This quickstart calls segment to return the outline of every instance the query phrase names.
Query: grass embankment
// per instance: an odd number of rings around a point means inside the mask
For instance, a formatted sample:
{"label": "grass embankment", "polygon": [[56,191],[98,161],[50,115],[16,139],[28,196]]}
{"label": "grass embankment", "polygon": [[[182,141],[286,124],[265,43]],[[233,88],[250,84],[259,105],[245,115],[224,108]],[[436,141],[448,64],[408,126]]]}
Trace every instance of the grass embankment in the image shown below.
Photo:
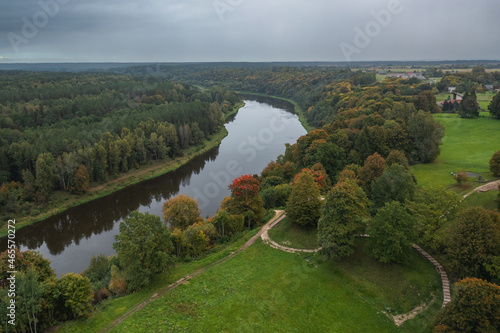
{"label": "grass embankment", "polygon": [[[416,253],[409,266],[382,265],[365,255],[361,250],[345,263],[338,264],[320,260],[318,255],[285,253],[271,248],[258,240],[254,245],[230,260],[213,268],[146,306],[115,327],[112,332],[186,331],[193,332],[396,332],[405,331],[414,332],[423,331],[427,324],[420,322],[413,328],[410,322],[408,328],[398,328],[380,311],[387,311],[389,307],[393,312],[410,310],[421,302],[433,299],[431,293],[439,294],[439,277],[434,268]],[[439,310],[431,308],[429,317]]]}
{"label": "grass embankment", "polygon": [[286,217],[274,227],[268,231],[270,238],[277,243],[281,245],[293,248],[302,249],[315,249],[318,247],[317,242],[317,228],[305,226],[302,226],[292,223],[288,217]]}
{"label": "grass embankment", "polygon": [[211,266],[217,261],[226,257],[231,253],[238,249],[253,236],[259,231],[253,230],[244,233],[240,238],[236,238],[232,243],[218,246],[211,251],[204,258],[186,263],[179,263],[168,273],[157,275],[149,285],[140,291],[119,298],[106,300],[97,306],[96,310],[89,319],[79,320],[67,322],[58,327],[54,332],[97,332],[105,330],[111,326],[113,322],[140,304],[148,300],[156,293],[161,294],[164,289],[181,278],[199,269]]}
{"label": "grass embankment", "polygon": [[[135,169],[111,179],[104,184],[98,184],[92,187],[86,194],[79,196],[62,191],[58,191],[54,193],[43,212],[34,216],[15,217],[16,221],[16,230],[48,218],[51,216],[61,213],[68,209],[111,194],[127,187],[162,175],[175,170],[187,163],[194,158],[205,153],[218,146],[228,133],[225,127],[221,127],[220,131],[212,136],[210,139],[197,146],[190,148],[184,152],[183,156],[173,160],[169,159],[158,162],[153,162],[138,169]],[[0,228],[0,237],[7,236],[7,223]],[[241,103],[236,109],[225,117],[227,118],[235,114],[245,104]]]}
{"label": "grass embankment", "polygon": [[481,174],[483,179],[495,179],[489,170],[489,161],[494,152],[500,149],[500,121],[492,118],[489,113],[481,112],[481,117],[477,119],[463,119],[455,114],[435,114],[434,117],[444,125],[446,129],[440,156],[432,163],[413,166],[412,171],[416,177],[419,185],[441,185],[449,188],[460,194],[464,194],[474,188],[481,185],[479,182],[470,181],[464,186],[459,187],[455,185],[456,182],[450,173],[462,170],[473,172]]}

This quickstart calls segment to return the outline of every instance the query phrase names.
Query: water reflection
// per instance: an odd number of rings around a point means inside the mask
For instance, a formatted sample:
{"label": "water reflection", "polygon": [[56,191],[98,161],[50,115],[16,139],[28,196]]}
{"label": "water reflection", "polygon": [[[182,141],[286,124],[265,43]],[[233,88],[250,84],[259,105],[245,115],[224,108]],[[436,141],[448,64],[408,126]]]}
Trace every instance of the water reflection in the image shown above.
{"label": "water reflection", "polygon": [[[154,179],[132,186],[110,195],[79,206],[26,228],[17,230],[16,241],[22,250],[31,249],[38,250],[52,262],[52,266],[59,275],[72,271],[79,272],[86,268],[92,255],[102,253],[109,255],[113,254],[112,244],[115,236],[119,231],[119,223],[133,211],[147,212],[161,216],[163,202],[181,193],[196,198],[197,193],[201,193],[208,184],[214,184],[213,174],[218,174],[227,168],[227,162],[235,162],[239,167],[239,175],[259,173],[267,163],[284,152],[284,144],[295,142],[297,138],[305,133],[296,116],[290,113],[256,101],[246,101],[246,106],[239,111],[237,115],[226,124],[229,134],[222,142],[220,146],[198,157],[179,169]],[[273,134],[273,140],[256,150],[256,156],[253,160],[240,149],[247,141],[268,126],[271,120],[278,121],[287,124],[282,131]],[[218,187],[215,195],[210,195],[204,204],[200,203],[203,218],[215,214],[223,198],[229,194],[226,183]],[[6,249],[6,238],[0,240],[0,246]]]}

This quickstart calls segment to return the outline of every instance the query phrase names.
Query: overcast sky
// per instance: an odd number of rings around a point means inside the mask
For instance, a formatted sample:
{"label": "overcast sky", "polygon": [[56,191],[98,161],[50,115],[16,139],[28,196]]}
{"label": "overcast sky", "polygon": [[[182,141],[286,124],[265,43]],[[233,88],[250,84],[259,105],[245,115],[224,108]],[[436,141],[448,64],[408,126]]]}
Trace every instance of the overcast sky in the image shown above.
{"label": "overcast sky", "polygon": [[452,60],[487,59],[500,60],[500,0],[492,0],[266,0],[21,0],[0,0],[0,62],[155,62],[220,61],[306,61],[421,60]]}

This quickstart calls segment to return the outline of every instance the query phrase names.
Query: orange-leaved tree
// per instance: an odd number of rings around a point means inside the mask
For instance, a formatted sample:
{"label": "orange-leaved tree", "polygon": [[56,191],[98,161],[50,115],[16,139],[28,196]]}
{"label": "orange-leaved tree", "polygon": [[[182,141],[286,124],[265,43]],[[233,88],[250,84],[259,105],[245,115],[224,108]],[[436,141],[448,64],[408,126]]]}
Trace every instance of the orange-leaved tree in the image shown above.
{"label": "orange-leaved tree", "polygon": [[260,195],[259,196],[260,181],[251,175],[242,175],[234,180],[229,186],[231,193],[231,198],[225,202],[225,207],[231,215],[237,215],[241,214],[244,215],[249,228],[253,225],[259,224],[264,215],[264,204]]}

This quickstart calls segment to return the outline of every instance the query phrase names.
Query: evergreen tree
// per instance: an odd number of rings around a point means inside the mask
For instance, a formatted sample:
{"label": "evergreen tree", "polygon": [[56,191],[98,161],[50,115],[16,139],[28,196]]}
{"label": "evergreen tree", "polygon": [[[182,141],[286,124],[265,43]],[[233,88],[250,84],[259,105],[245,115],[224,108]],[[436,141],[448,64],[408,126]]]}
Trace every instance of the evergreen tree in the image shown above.
{"label": "evergreen tree", "polygon": [[500,92],[498,92],[493,98],[489,105],[488,104],[488,109],[492,117],[495,118],[500,119]]}
{"label": "evergreen tree", "polygon": [[474,87],[471,89],[467,90],[465,94],[464,95],[459,107],[458,112],[461,118],[475,118],[479,117],[479,107],[477,102],[477,98]]}

